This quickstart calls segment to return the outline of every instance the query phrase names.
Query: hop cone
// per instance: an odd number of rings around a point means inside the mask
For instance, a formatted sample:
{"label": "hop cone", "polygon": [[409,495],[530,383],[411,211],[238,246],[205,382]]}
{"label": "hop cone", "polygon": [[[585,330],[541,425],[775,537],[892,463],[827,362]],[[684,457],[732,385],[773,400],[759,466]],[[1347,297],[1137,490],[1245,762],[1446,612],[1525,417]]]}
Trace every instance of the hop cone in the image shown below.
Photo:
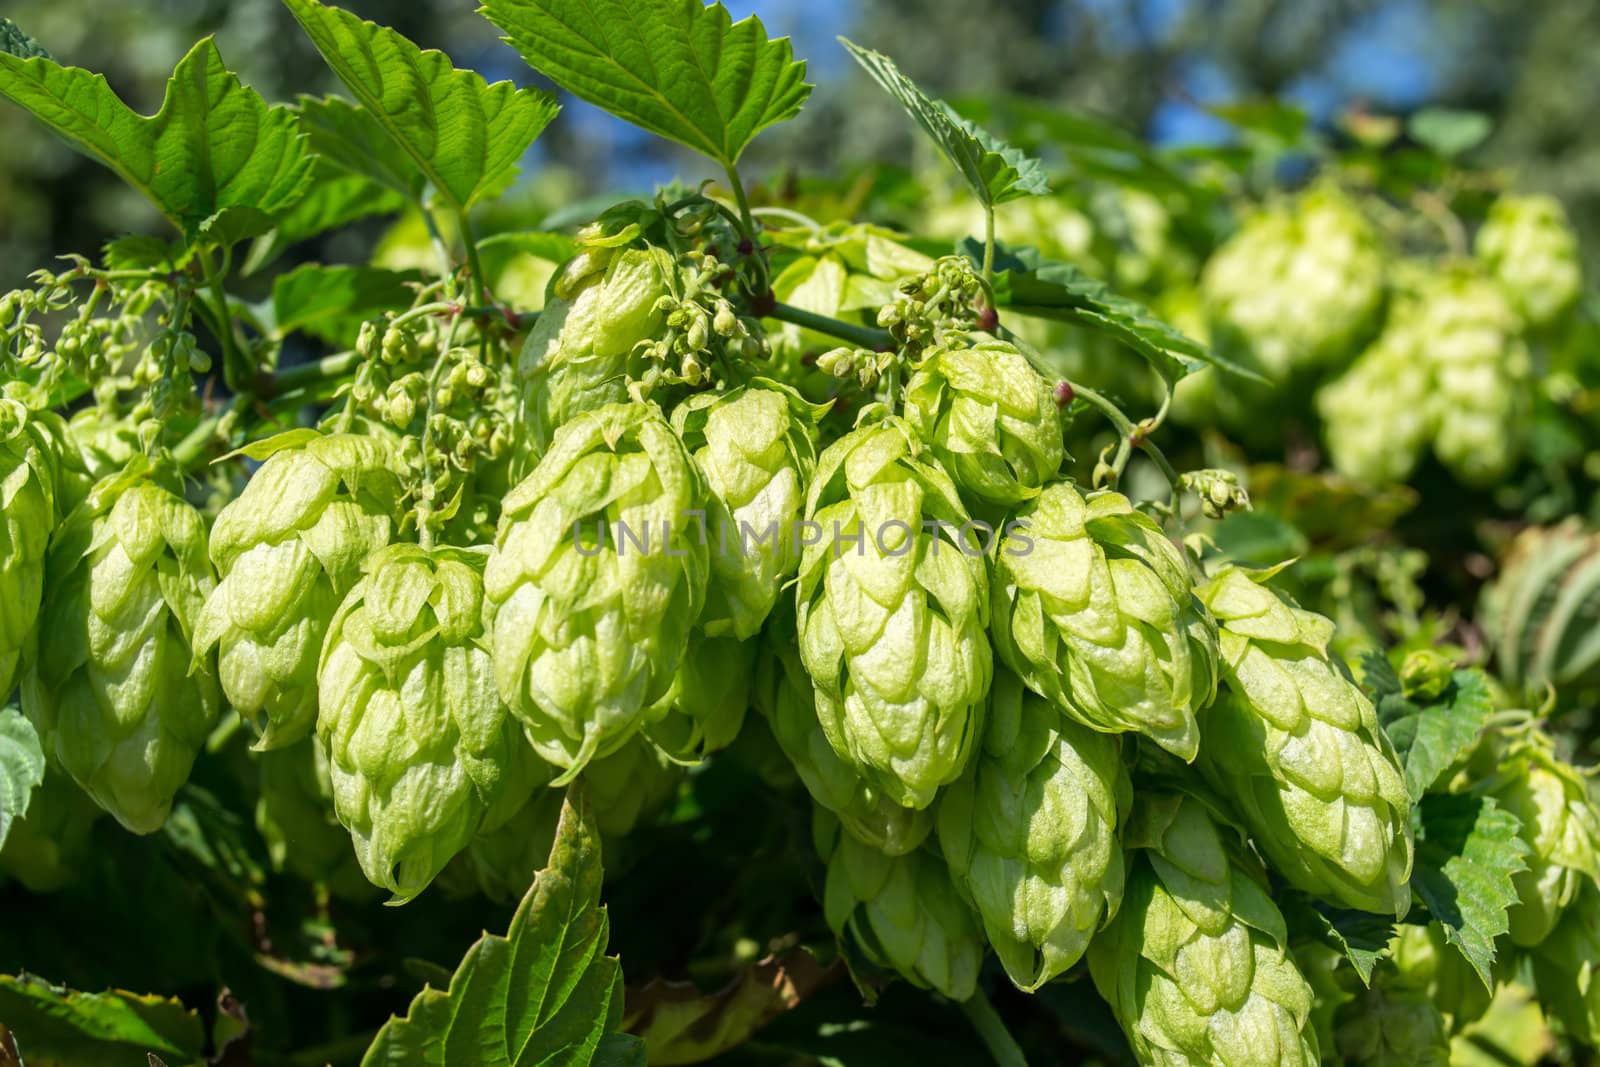
{"label": "hop cone", "polygon": [[1215,695],[1215,626],[1191,593],[1184,559],[1152,519],[1135,510],[1124,496],[1110,491],[1082,496],[1069,482],[1050,485],[1016,516],[1020,527],[1004,537],[995,556],[994,631],[997,652],[1031,689],[1055,702],[1084,724],[1103,732],[1138,731],[1186,761],[1194,759],[1200,739],[1195,716]]}
{"label": "hop cone", "polygon": [[707,637],[697,631],[691,635],[677,673],[667,693],[650,712],[651,721],[643,728],[649,739],[674,759],[694,762],[731,744],[738,734],[749,705],[751,677],[756,650],[755,641],[742,642],[729,637]]}
{"label": "hop cone", "polygon": [[47,549],[51,535],[64,511],[61,500],[64,427],[59,417],[47,412],[31,412],[17,401],[0,396],[0,700],[11,693],[16,686],[21,658],[34,630],[43,596]]}
{"label": "hop cone", "polygon": [[693,460],[654,404],[608,405],[567,422],[536,469],[504,499],[496,543],[485,572],[485,588],[495,609],[492,642],[496,680],[502,697],[525,726],[536,751],[548,761],[574,773],[590,760],[616,750],[644,724],[647,710],[664,695],[674,679],[705,594],[708,552],[690,513],[704,504],[704,485]]}
{"label": "hop cone", "polygon": [[1530,846],[1524,858],[1528,868],[1512,876],[1519,900],[1508,912],[1510,940],[1519,946],[1532,947],[1547,940],[1564,910],[1574,901],[1584,886],[1600,878],[1600,816],[1590,802],[1588,783],[1581,773],[1556,757],[1550,738],[1539,731],[1521,735],[1504,747],[1496,770],[1488,782],[1488,791],[1502,808],[1519,818],[1522,839]]}
{"label": "hop cone", "polygon": [[57,531],[49,553],[47,590],[39,620],[40,632],[49,634],[23,682],[23,706],[39,731],[46,750],[97,803],[135,834],[159,829],[220,711],[221,697],[209,660],[192,657],[189,639],[205,598],[214,587],[202,516],[179,495],[177,476],[139,459],[127,472],[100,481]]}
{"label": "hop cone", "polygon": [[232,706],[258,726],[260,750],[293,743],[311,733],[317,714],[316,670],[327,625],[342,598],[360,576],[362,563],[388,543],[395,529],[402,487],[383,439],[347,434],[279,439],[282,446],[255,472],[241,494],[220,511],[212,531],[211,554],[221,579],[200,615],[195,640],[196,654],[205,656],[216,646],[222,688]]}
{"label": "hop cone", "polygon": [[675,266],[670,253],[653,248],[587,249],[558,273],[553,293],[524,344],[516,370],[523,387],[518,443],[529,466],[541,457],[562,425],[579,413],[627,399],[627,374],[635,345],[659,332],[666,316],[655,305],[666,293]]}
{"label": "hop cone", "polygon": [[1287,935],[1283,917],[1263,887],[1264,875],[1235,851],[1225,847],[1219,828],[1193,799],[1151,803],[1144,820],[1150,823],[1151,847],[1131,854],[1122,908],[1111,924],[1091,942],[1088,954],[1090,972],[1141,1062],[1162,1066],[1226,1064],[1232,1067],[1315,1067],[1319,1061],[1317,1040],[1308,1022],[1312,1006],[1311,988],[1287,952]]}
{"label": "hop cone", "polygon": [[1434,276],[1420,297],[1415,322],[1432,375],[1431,403],[1436,456],[1464,483],[1487,487],[1499,480],[1519,457],[1526,437],[1524,396],[1531,371],[1528,349],[1520,337],[1518,317],[1497,285],[1476,273],[1457,272]]}
{"label": "hop cone", "polygon": [[813,800],[836,816],[847,833],[878,851],[894,856],[905,855],[922,843],[933,827],[934,810],[901,807],[875,788],[833,750],[818,719],[813,685],[804,667],[792,634],[787,628],[776,628],[758,657],[753,695],[756,707],[767,719],[774,737]]}
{"label": "hop cone", "polygon": [[595,760],[585,767],[582,779],[592,805],[597,827],[606,837],[622,837],[655,814],[675,794],[685,772],[657,748],[642,737],[635,737],[610,756]]}
{"label": "hop cone", "polygon": [[1551,936],[1531,952],[1534,976],[1541,1005],[1548,1015],[1558,1019],[1573,1037],[1588,1045],[1600,1044],[1600,889],[1591,884],[1584,887],[1578,899],[1568,908]]}
{"label": "hop cone", "polygon": [[[1403,923],[1390,943],[1390,958],[1393,970],[1407,983],[1426,990],[1433,1005],[1445,1015],[1451,1032],[1457,1032],[1482,1017],[1490,1006],[1492,994],[1458,948],[1447,943],[1442,925],[1436,922],[1423,926]],[[1510,958],[1510,953],[1499,953],[1496,960],[1496,971],[1500,970]]]}
{"label": "hop cone", "polygon": [[481,830],[441,877],[459,874],[457,889],[478,892],[497,903],[514,904],[521,900],[533,882],[535,873],[545,867],[552,847],[565,795],[562,789],[536,789],[508,821],[493,830]]}
{"label": "hop cone", "polygon": [[1446,1021],[1425,985],[1416,983],[1386,965],[1381,965],[1370,988],[1360,989],[1335,1012],[1333,1026],[1340,1062],[1355,1067],[1450,1067],[1450,1043]]}
{"label": "hop cone", "polygon": [[1326,648],[1334,627],[1326,618],[1303,610],[1263,583],[1271,574],[1230,567],[1197,591],[1220,623],[1221,663],[1228,689],[1207,714],[1199,768],[1216,789],[1229,796],[1270,864],[1296,887],[1349,908],[1401,916],[1409,909],[1412,850],[1409,798],[1395,752],[1378,724],[1374,707]]}
{"label": "hop cone", "polygon": [[918,987],[931,988],[955,1001],[965,1000],[974,994],[985,947],[980,921],[952,881],[944,863],[930,849],[920,849],[901,856],[888,856],[840,831],[838,822],[818,808],[813,824],[815,846],[826,865],[824,908],[828,923],[840,937],[850,936],[869,960],[897,972]]}
{"label": "hop cone", "polygon": [[1320,185],[1287,203],[1274,206],[1246,222],[1208,261],[1201,285],[1215,320],[1219,343],[1236,345],[1273,380],[1283,380],[1295,371],[1342,362],[1372,326],[1383,301],[1385,257],[1376,233],[1349,199],[1330,185]]}
{"label": "hop cone", "polygon": [[1530,328],[1543,328],[1555,324],[1576,304],[1583,292],[1582,252],[1565,210],[1557,199],[1543,195],[1505,195],[1496,200],[1476,237],[1475,252],[1505,290],[1519,315]]}
{"label": "hop cone", "polygon": [[977,736],[993,667],[986,631],[988,586],[980,533],[972,531],[963,550],[958,529],[969,522],[952,482],[940,467],[920,452],[908,426],[893,419],[853,431],[824,451],[807,501],[807,532],[819,535],[806,549],[799,573],[797,618],[802,660],[815,685],[817,713],[834,751],[886,797],[903,807],[926,808],[937,790],[961,774]]}
{"label": "hop cone", "polygon": [[1090,730],[1062,714],[1058,707],[1030,692],[1007,670],[996,673],[983,740],[966,774],[943,793],[938,808],[939,840],[954,879],[974,901],[989,939],[1014,983],[1029,993],[1071,967],[1083,955],[1092,936],[1120,905],[1124,878],[1123,858],[1117,832],[1132,800],[1117,738]]}
{"label": "hop cone", "polygon": [[274,871],[287,871],[304,880],[327,885],[334,895],[357,901],[372,897],[374,890],[363,874],[350,845],[350,836],[340,824],[334,810],[334,793],[328,758],[318,739],[309,735],[295,743],[257,754],[258,790],[254,821],[265,842]]}
{"label": "hop cone", "polygon": [[480,554],[396,543],[375,555],[336,613],[326,637],[318,677],[319,700],[318,735],[328,750],[335,810],[351,834],[362,870],[373,884],[389,890],[397,903],[413,899],[478,831],[490,806],[509,790],[527,794],[526,763],[516,751],[526,743],[496,691],[488,652]]}
{"label": "hop cone", "polygon": [[1429,398],[1433,383],[1414,324],[1397,314],[1344,375],[1317,391],[1316,402],[1323,424],[1324,437],[1333,466],[1346,476],[1375,486],[1401,482],[1410,476],[1433,435],[1433,414]]}
{"label": "hop cone", "polygon": [[806,484],[815,465],[814,408],[785,387],[754,385],[721,394],[695,393],[673,412],[672,425],[692,453],[708,487],[706,535],[710,551],[710,577],[699,625],[709,636],[731,635],[743,641],[758,633],[788,579],[794,575],[801,554],[795,529],[804,511]]}
{"label": "hop cone", "polygon": [[1042,486],[1056,475],[1065,454],[1054,391],[1012,344],[986,337],[972,344],[942,345],[930,350],[906,383],[905,418],[914,430],[931,448],[959,488],[988,504],[1011,506],[1036,496]]}

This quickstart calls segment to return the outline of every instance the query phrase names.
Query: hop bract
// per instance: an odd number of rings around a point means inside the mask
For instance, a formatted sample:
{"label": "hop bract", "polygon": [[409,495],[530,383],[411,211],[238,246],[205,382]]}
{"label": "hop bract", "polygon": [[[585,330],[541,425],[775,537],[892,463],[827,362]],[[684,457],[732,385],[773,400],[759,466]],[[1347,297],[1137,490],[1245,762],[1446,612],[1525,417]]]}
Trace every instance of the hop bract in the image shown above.
{"label": "hop bract", "polygon": [[729,637],[708,637],[697,631],[693,632],[669,691],[648,714],[651,720],[643,729],[651,741],[673,758],[693,763],[731,744],[737,736],[749,705],[751,678],[756,650],[755,641],[742,642]]}
{"label": "hop bract", "polygon": [[38,625],[48,634],[23,682],[23,705],[48,751],[93,799],[134,833],[151,833],[161,826],[220,712],[221,696],[211,662],[190,652],[194,623],[214,585],[203,519],[182,497],[176,474],[139,459],[126,472],[101,480],[58,529],[48,557],[49,582]]}
{"label": "hop bract", "polygon": [[796,595],[801,656],[815,686],[817,712],[834,751],[885,795],[904,807],[927,808],[939,787],[953,781],[964,768],[978,733],[993,666],[986,632],[988,587],[981,532],[961,530],[970,520],[947,473],[926,456],[906,423],[892,419],[853,431],[823,452],[808,498],[806,532],[817,536],[805,549]]}
{"label": "hop bract", "polygon": [[63,513],[62,476],[64,425],[58,416],[48,412],[31,412],[16,400],[0,397],[0,694],[10,694],[15,687],[22,655],[34,629],[44,592],[46,554],[50,538]]}
{"label": "hop bract", "polygon": [[1118,831],[1131,803],[1131,787],[1122,764],[1119,739],[1081,726],[1050,702],[1026,690],[1015,676],[1002,668],[994,680],[984,737],[966,774],[943,793],[938,808],[939,841],[954,878],[974,901],[986,932],[1013,982],[1030,993],[1069,968],[1082,956],[1092,936],[1120,906],[1125,872]]}
{"label": "hop bract", "polygon": [[1151,845],[1130,855],[1127,887],[1118,917],[1091,942],[1088,956],[1091,975],[1142,1063],[1177,1065],[1227,1064],[1239,1067],[1315,1067],[1319,1062],[1317,1039],[1309,1024],[1313,991],[1288,953],[1285,920],[1263,887],[1264,877],[1224,842],[1221,831],[1194,799],[1151,800]]}
{"label": "hop bract", "polygon": [[709,636],[731,635],[741,640],[754,637],[773,608],[786,581],[795,573],[801,555],[795,529],[804,511],[806,488],[816,461],[814,422],[818,411],[791,390],[774,383],[740,387],[723,394],[694,394],[673,412],[672,424],[692,453],[709,489],[705,516],[710,553],[710,578],[699,626]]}
{"label": "hop bract", "polygon": [[1013,530],[1004,537],[995,556],[994,635],[999,654],[1030,688],[1057,703],[1082,723],[1103,732],[1138,731],[1186,761],[1194,758],[1200,740],[1195,716],[1215,695],[1216,627],[1192,593],[1183,557],[1152,520],[1138,511],[1119,493],[1103,491],[1084,497],[1068,482],[1056,482],[1017,514]]}
{"label": "hop bract", "polygon": [[813,824],[814,842],[827,867],[823,906],[829,925],[842,937],[848,934],[872,962],[895,971],[915,985],[933,989],[955,1001],[973,996],[985,946],[978,918],[952,882],[948,871],[936,854],[925,848],[900,856],[888,856],[840,831],[837,821],[819,808]]}
{"label": "hop bract", "polygon": [[926,839],[935,822],[932,808],[906,808],[891,800],[834,751],[817,717],[814,689],[795,644],[791,626],[774,631],[758,659],[753,694],[755,707],[767,718],[772,734],[814,802],[834,814],[846,832],[880,852],[894,856],[908,854]]}
{"label": "hop bract", "polygon": [[256,723],[262,750],[292,743],[311,733],[317,714],[316,672],[328,621],[370,557],[390,542],[396,527],[402,489],[389,448],[382,438],[343,433],[324,436],[284,435],[269,443],[279,446],[252,476],[241,494],[220,511],[212,529],[211,556],[222,579],[207,600],[196,629],[195,650],[202,657],[216,647],[221,683],[231,706]]}
{"label": "hop bract", "polygon": [[1201,285],[1213,315],[1219,343],[1237,347],[1269,377],[1279,381],[1300,370],[1338,364],[1348,357],[1372,326],[1383,301],[1385,257],[1376,233],[1352,201],[1330,184],[1321,184],[1290,201],[1272,206],[1246,222],[1206,263]]}
{"label": "hop bract", "polygon": [[1370,988],[1360,989],[1335,1012],[1333,1024],[1339,1061],[1357,1067],[1448,1067],[1451,1061],[1449,1036],[1446,1021],[1426,986],[1381,965]]}
{"label": "hop bract", "polygon": [[396,544],[377,554],[340,606],[329,629],[320,662],[318,736],[328,749],[335,810],[351,834],[364,874],[403,903],[422,891],[479,829],[490,806],[509,791],[525,795],[543,779],[522,780],[516,749],[527,744],[497,693],[488,652],[481,554],[464,550]]}
{"label": "hop bract", "polygon": [[1413,849],[1410,825],[1410,801],[1394,750],[1378,724],[1374,707],[1326,648],[1334,627],[1326,618],[1300,609],[1265,583],[1272,573],[1229,567],[1197,591],[1219,622],[1222,670],[1227,689],[1206,715],[1199,767],[1215,788],[1229,796],[1271,865],[1296,887],[1349,908],[1402,916],[1409,907]]}
{"label": "hop bract", "polygon": [[590,760],[616,750],[644,725],[645,713],[671,686],[705,595],[708,550],[692,513],[704,506],[704,485],[692,458],[654,404],[608,405],[578,416],[562,428],[539,466],[504,499],[496,543],[485,572],[485,588],[495,609],[492,642],[496,678],[502,697],[525,726],[536,750],[544,759],[574,773]]}
{"label": "hop bract", "polygon": [[1527,326],[1537,329],[1554,325],[1576,304],[1583,292],[1582,256],[1577,237],[1560,201],[1548,195],[1506,195],[1496,199],[1477,235],[1474,250],[1506,292]]}
{"label": "hop bract", "polygon": [[323,744],[310,734],[294,744],[260,752],[257,757],[258,791],[255,809],[255,824],[263,839],[274,870],[290,872],[301,878],[326,885],[334,895],[354,900],[370,898],[376,890],[366,879],[350,846],[350,837],[334,812],[334,795],[329,761]]}
{"label": "hop bract", "polygon": [[1402,481],[1411,475],[1433,435],[1433,411],[1429,398],[1433,380],[1411,321],[1398,315],[1342,376],[1319,390],[1315,399],[1324,424],[1324,439],[1334,467],[1344,475],[1369,484],[1380,485]]}
{"label": "hop bract", "polygon": [[1055,476],[1065,456],[1054,391],[1012,344],[991,338],[981,338],[970,344],[945,344],[930,350],[907,382],[905,416],[961,489],[987,503],[1004,506],[1016,505],[1037,495],[1040,488]]}

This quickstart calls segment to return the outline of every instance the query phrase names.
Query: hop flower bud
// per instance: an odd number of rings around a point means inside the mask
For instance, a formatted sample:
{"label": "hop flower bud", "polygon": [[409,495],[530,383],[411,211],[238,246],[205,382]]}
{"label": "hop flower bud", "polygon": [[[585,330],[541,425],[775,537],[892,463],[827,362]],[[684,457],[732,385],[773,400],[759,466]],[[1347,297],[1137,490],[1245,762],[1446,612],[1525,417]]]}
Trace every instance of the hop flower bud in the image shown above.
{"label": "hop flower bud", "polygon": [[1215,694],[1216,625],[1191,593],[1185,560],[1152,519],[1135,510],[1123,495],[1102,490],[1084,497],[1068,482],[1055,482],[1021,510],[995,554],[994,637],[998,654],[1032,689],[1055,702],[1082,723],[1100,731],[1139,731],[1184,760],[1193,760],[1200,742],[1195,715]]}
{"label": "hop flower bud", "polygon": [[1196,592],[1221,624],[1221,663],[1228,690],[1207,713],[1199,768],[1216,789],[1230,796],[1266,858],[1292,885],[1348,908],[1403,916],[1409,907],[1413,850],[1410,823],[1410,801],[1394,750],[1378,725],[1375,708],[1326,649],[1334,628],[1329,619],[1301,609],[1264,583],[1270,574],[1229,567]]}
{"label": "hop flower bud", "polygon": [[963,547],[958,535],[970,520],[947,473],[922,453],[906,423],[892,419],[854,431],[830,446],[820,458],[807,500],[806,521],[822,532],[816,542],[806,546],[799,571],[797,614],[802,659],[816,686],[818,712],[830,742],[841,757],[894,802],[916,809],[930,805],[938,788],[954,780],[964,768],[978,733],[993,666],[986,632],[988,584],[983,554]]}
{"label": "hop flower bud", "polygon": [[1062,434],[1052,389],[1011,343],[982,338],[971,345],[961,343],[931,348],[908,381],[905,394],[905,419],[928,444],[959,487],[984,503],[1010,506],[1035,497],[1042,486],[1056,475],[1064,457]]}
{"label": "hop flower bud", "polygon": [[195,651],[203,657],[216,647],[222,688],[232,706],[257,726],[262,750],[296,741],[310,733],[317,711],[316,676],[323,638],[335,609],[360,576],[362,564],[389,542],[396,528],[402,487],[391,451],[383,438],[348,434],[306,437],[302,434],[281,436],[265,446],[277,446],[240,493],[217,516],[211,539],[211,556],[222,577],[196,622]]}
{"label": "hop flower bud", "polygon": [[395,544],[369,559],[365,575],[348,593],[329,627],[318,670],[318,738],[327,746],[335,810],[351,834],[362,870],[373,884],[390,890],[397,904],[420,893],[479,829],[489,808],[511,789],[526,797],[537,781],[518,780],[517,770],[532,765],[516,753],[525,740],[495,690],[487,646],[480,553]]}
{"label": "hop flower bud", "polygon": [[484,577],[495,611],[491,643],[498,689],[543,758],[574,773],[592,759],[616,750],[643,725],[645,711],[663,696],[677,672],[695,618],[704,602],[708,566],[707,549],[687,516],[703,506],[706,488],[693,460],[653,403],[607,406],[579,415],[563,426],[536,469],[504,498],[495,545]]}
{"label": "hop flower bud", "polygon": [[214,585],[203,519],[176,491],[178,479],[138,458],[125,473],[103,479],[65,521],[52,542],[48,565],[51,578],[39,618],[40,631],[49,634],[23,682],[23,705],[47,750],[93,799],[133,833],[150,833],[160,828],[220,712],[221,696],[210,659],[192,657],[189,646],[194,622]]}
{"label": "hop flower bud", "polygon": [[1119,907],[1123,889],[1123,860],[1117,832],[1133,799],[1116,738],[1090,730],[1062,714],[1058,707],[1028,691],[1011,672],[1001,669],[995,676],[983,742],[964,776],[945,790],[938,807],[939,841],[953,877],[975,903],[988,936],[1014,984],[1030,993],[1069,968],[1082,956],[1095,932]]}

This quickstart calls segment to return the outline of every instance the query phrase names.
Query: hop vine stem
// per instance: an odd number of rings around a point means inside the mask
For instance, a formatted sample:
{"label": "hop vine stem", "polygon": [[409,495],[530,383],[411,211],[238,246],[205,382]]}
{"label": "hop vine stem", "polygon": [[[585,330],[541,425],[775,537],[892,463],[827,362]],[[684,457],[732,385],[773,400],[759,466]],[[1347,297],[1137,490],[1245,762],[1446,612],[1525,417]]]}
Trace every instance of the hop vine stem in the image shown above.
{"label": "hop vine stem", "polygon": [[1026,1058],[986,995],[981,990],[960,1004],[963,1013],[976,1031],[998,1067],[1027,1067]]}

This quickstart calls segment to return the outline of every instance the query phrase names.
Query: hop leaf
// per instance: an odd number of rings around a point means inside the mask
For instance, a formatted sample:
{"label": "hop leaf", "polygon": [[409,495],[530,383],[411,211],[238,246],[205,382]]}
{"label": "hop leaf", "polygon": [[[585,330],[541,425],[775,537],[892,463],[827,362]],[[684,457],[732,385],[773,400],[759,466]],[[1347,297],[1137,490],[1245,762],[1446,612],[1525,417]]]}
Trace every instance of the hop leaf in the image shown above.
{"label": "hop leaf", "polygon": [[842,759],[894,802],[910,808],[927,808],[939,787],[953,781],[964,768],[977,738],[993,666],[986,632],[988,581],[980,546],[962,543],[960,532],[970,521],[946,472],[921,454],[909,427],[897,419],[856,430],[828,447],[821,458],[807,499],[806,531],[817,530],[817,539],[805,547],[797,590],[797,619],[802,660],[816,687],[818,713],[830,743]]}
{"label": "hop leaf", "polygon": [[1115,492],[1096,492],[1084,498],[1069,482],[1056,482],[1020,511],[996,553],[994,592],[995,642],[1000,656],[1030,688],[1057,703],[1083,724],[1105,732],[1139,731],[1185,761],[1193,759],[1200,744],[1195,712],[1209,704],[1215,692],[1216,624],[1191,593],[1184,559],[1155,523]]}
{"label": "hop leaf", "polygon": [[1131,791],[1116,738],[1090,730],[1062,714],[1058,707],[1026,690],[1015,676],[1003,669],[995,676],[983,741],[966,774],[943,793],[938,808],[939,840],[953,877],[974,901],[989,939],[1014,983],[1030,993],[1069,968],[1082,956],[1092,936],[1119,907],[1125,871],[1117,832],[1131,804]]}
{"label": "hop leaf", "polygon": [[50,549],[48,590],[40,616],[41,631],[49,633],[23,683],[23,705],[51,755],[95,801],[136,834],[159,829],[220,711],[221,695],[210,661],[191,657],[190,644],[194,623],[215,583],[207,553],[207,536],[201,515],[176,492],[176,478],[140,459],[125,472],[102,480],[64,522]]}
{"label": "hop leaf", "polygon": [[1375,708],[1326,649],[1334,627],[1326,618],[1303,610],[1264,583],[1270,574],[1229,567],[1196,592],[1219,621],[1222,672],[1228,689],[1206,716],[1200,768],[1215,788],[1229,796],[1272,866],[1297,887],[1346,907],[1401,916],[1409,909],[1412,853],[1410,797],[1395,752],[1378,724]]}

